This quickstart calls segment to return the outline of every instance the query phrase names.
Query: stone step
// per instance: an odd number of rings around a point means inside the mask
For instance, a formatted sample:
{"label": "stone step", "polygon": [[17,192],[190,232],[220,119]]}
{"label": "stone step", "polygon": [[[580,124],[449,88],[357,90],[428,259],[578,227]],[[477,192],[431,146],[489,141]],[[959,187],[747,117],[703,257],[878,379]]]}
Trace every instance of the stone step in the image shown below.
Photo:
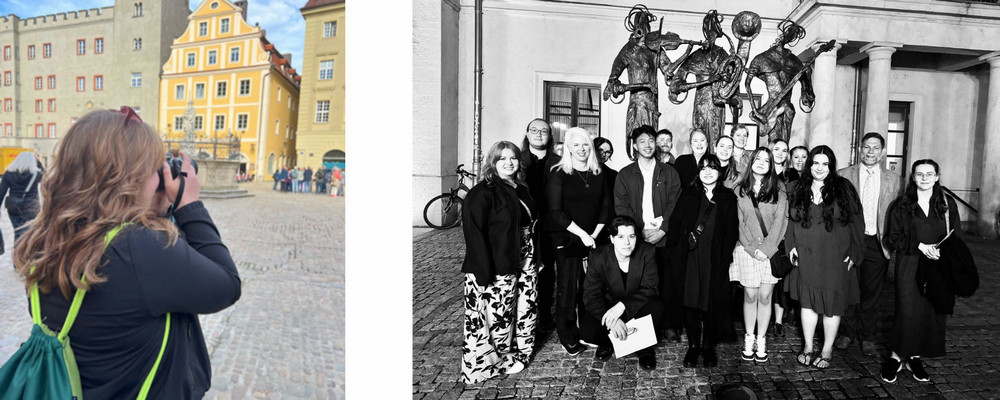
{"label": "stone step", "polygon": [[218,199],[227,199],[249,197],[253,197],[254,195],[248,193],[248,190],[240,189],[202,189],[199,195],[201,198]]}

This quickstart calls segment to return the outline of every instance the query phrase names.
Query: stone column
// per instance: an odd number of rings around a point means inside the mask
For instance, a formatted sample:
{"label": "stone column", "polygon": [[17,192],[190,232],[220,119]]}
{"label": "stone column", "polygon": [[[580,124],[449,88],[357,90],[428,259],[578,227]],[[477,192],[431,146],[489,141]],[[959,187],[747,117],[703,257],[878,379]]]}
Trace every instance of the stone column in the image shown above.
{"label": "stone column", "polygon": [[869,57],[869,70],[866,96],[864,132],[859,133],[859,136],[872,131],[880,133],[884,136],[887,134],[888,122],[889,94],[889,81],[891,69],[891,56],[896,50],[895,46],[887,45],[880,43],[870,43],[859,50],[867,53]]}
{"label": "stone column", "polygon": [[997,214],[1000,209],[1000,52],[994,52],[985,55],[980,58],[989,62],[990,72],[986,113],[986,130],[982,161],[982,180],[980,186],[980,202],[978,210],[978,233],[985,238],[996,239],[997,235],[995,224]]}
{"label": "stone column", "polygon": [[[837,51],[842,46],[836,43],[833,50],[817,55],[812,73],[812,85],[816,97],[814,109],[810,114],[810,132],[806,140],[810,148],[819,145],[835,146],[833,142],[835,91],[835,75],[837,56]],[[826,41],[812,45],[814,52]]]}

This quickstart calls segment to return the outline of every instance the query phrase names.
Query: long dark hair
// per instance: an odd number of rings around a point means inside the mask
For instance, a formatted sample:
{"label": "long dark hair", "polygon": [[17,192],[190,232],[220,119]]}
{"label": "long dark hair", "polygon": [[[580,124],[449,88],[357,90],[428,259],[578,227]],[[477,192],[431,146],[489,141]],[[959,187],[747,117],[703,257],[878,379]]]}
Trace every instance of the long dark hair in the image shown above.
{"label": "long dark hair", "polygon": [[546,155],[554,153],[554,142],[552,134],[551,125],[547,120],[540,118],[535,118],[526,126],[525,135],[522,141],[521,148],[521,152],[524,157],[518,157],[525,168],[532,164],[532,156],[530,150],[530,145],[527,136],[531,124],[537,121],[545,122],[548,130],[548,140],[546,146]]}
{"label": "long dark hair", "polygon": [[820,145],[810,151],[801,177],[792,185],[792,189],[789,193],[789,219],[794,222],[800,222],[803,228],[811,227],[810,209],[813,205],[812,198],[812,184],[815,179],[812,175],[811,167],[817,155],[825,155],[829,161],[829,171],[824,181],[824,185],[821,190],[822,202],[822,217],[827,231],[832,231],[834,220],[834,202],[840,210],[838,219],[842,226],[849,224],[853,215],[861,212],[860,201],[856,191],[851,183],[846,179],[836,174],[836,158],[832,150],[828,146]]}
{"label": "long dark hair", "polygon": [[523,153],[519,150],[515,144],[509,141],[499,141],[492,146],[484,160],[482,176],[484,180],[492,184],[496,183],[501,180],[496,169],[496,163],[501,157],[503,150],[510,149],[518,160],[519,162],[518,170],[513,177],[514,182],[519,185],[527,185],[525,179],[525,171],[526,167],[524,161]]}
{"label": "long dark hair", "polygon": [[[931,159],[923,159],[915,161],[912,165],[907,185],[903,195],[899,198],[899,206],[911,216],[917,211],[917,187],[914,178],[916,168],[921,165],[931,165],[934,169],[935,174],[940,174],[940,169],[938,164]],[[937,213],[938,216],[943,219],[948,210],[947,200],[945,196],[939,179],[933,186],[929,209]]]}
{"label": "long dark hair", "polygon": [[713,196],[725,189],[724,184],[724,179],[721,172],[722,167],[718,157],[713,154],[706,153],[698,163],[697,166],[697,173],[694,180],[690,185],[691,191],[699,195],[705,191],[705,187],[700,178],[700,171],[706,167],[711,167],[720,173],[713,189]]}
{"label": "long dark hair", "polygon": [[756,193],[756,197],[759,202],[774,203],[778,202],[779,188],[778,183],[780,180],[775,172],[773,161],[773,155],[769,149],[765,146],[760,146],[751,153],[747,170],[738,183],[736,191],[739,196],[744,197],[750,195],[754,195],[753,188],[756,178],[752,170],[753,164],[759,154],[764,153],[768,155],[768,169],[761,182],[760,192]]}
{"label": "long dark hair", "polygon": [[[731,179],[737,179],[741,173],[744,173],[744,171],[739,171],[737,165],[738,163],[731,151],[730,156],[727,164],[725,168],[726,169],[725,174],[721,174],[720,178],[724,181]],[[732,143],[735,149],[735,141],[732,137],[728,136],[720,136],[716,141],[716,146],[724,139],[728,139]],[[721,165],[721,159],[720,162]]]}

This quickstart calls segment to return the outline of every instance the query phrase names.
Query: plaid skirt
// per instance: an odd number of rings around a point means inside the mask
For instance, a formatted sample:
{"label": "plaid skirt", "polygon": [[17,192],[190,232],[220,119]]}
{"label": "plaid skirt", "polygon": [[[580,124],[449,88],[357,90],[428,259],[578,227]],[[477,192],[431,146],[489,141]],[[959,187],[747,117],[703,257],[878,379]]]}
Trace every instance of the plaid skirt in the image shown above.
{"label": "plaid skirt", "polygon": [[733,262],[730,267],[729,272],[730,281],[737,281],[745,287],[753,288],[757,288],[764,284],[775,284],[780,280],[772,275],[771,270],[770,260],[759,261],[746,252],[744,248],[741,244],[737,244],[733,256]]}

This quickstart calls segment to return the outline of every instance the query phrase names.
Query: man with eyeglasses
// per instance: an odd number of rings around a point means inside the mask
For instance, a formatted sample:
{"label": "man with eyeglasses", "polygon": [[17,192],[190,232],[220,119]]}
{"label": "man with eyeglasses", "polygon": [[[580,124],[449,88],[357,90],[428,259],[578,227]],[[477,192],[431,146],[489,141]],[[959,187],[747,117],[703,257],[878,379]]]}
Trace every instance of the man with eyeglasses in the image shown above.
{"label": "man with eyeglasses", "polygon": [[[530,195],[535,203],[543,205],[547,204],[546,189],[547,178],[552,168],[560,159],[553,150],[553,143],[549,121],[539,118],[535,118],[529,123],[521,146],[523,165]],[[538,328],[536,332],[541,336],[555,328],[552,312],[555,285],[554,250],[548,235],[543,232],[539,236],[539,256],[540,260],[538,280]],[[546,221],[547,207],[538,207],[538,221]],[[536,340],[536,344],[542,345],[544,340]],[[543,230],[540,225],[538,230]]]}
{"label": "man with eyeglasses", "polygon": [[860,286],[861,301],[859,305],[849,307],[843,319],[840,332],[843,334],[837,338],[834,345],[837,349],[846,350],[852,341],[860,341],[862,353],[872,357],[877,357],[878,353],[874,342],[876,334],[876,307],[878,298],[885,280],[890,253],[881,245],[887,207],[900,195],[901,179],[899,175],[883,166],[882,161],[886,153],[884,136],[876,132],[868,132],[862,138],[860,152],[860,163],[840,170],[837,173],[851,182],[857,190],[861,200],[865,225],[865,249],[863,262],[853,270],[857,273]]}
{"label": "man with eyeglasses", "polygon": [[659,293],[667,308],[665,323],[667,330],[665,337],[668,342],[680,342],[679,330],[683,324],[683,304],[669,301],[674,293],[670,281],[683,281],[669,272],[668,251],[665,238],[668,227],[668,222],[681,193],[680,177],[673,166],[661,162],[655,159],[656,141],[656,130],[648,125],[643,125],[631,131],[630,140],[637,160],[621,169],[616,180],[614,192],[615,206],[615,214],[628,216],[641,225],[642,239],[655,246],[655,255],[657,267],[659,271]]}

